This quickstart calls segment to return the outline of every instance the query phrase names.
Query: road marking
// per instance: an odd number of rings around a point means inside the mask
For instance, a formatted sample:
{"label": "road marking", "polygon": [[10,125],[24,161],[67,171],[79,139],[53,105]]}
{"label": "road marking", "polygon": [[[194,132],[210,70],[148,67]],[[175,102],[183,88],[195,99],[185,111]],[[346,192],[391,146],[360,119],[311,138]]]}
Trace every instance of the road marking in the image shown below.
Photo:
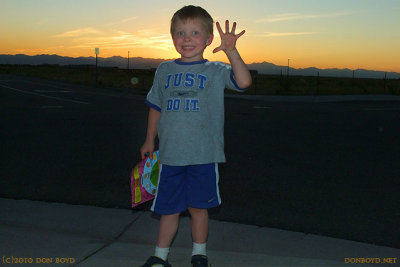
{"label": "road marking", "polygon": [[364,108],[363,111],[400,111],[400,108]]}
{"label": "road marking", "polygon": [[46,109],[60,108],[64,108],[64,106],[42,106],[39,108]]}
{"label": "road marking", "polygon": [[42,93],[70,93],[73,91],[61,90],[34,90],[35,92]]}
{"label": "road marking", "polygon": [[57,97],[45,95],[28,91],[17,89],[9,86],[1,85],[0,83],[0,87],[6,88],[12,90],[23,93],[47,98],[70,102],[81,104],[89,104],[88,102],[80,101],[69,99]]}
{"label": "road marking", "polygon": [[26,81],[22,81],[24,82],[37,85],[52,87],[59,89],[70,89],[67,87],[62,87],[55,85],[50,84],[42,82]]}
{"label": "road marking", "polygon": [[254,109],[272,109],[272,107],[262,106],[253,106]]}

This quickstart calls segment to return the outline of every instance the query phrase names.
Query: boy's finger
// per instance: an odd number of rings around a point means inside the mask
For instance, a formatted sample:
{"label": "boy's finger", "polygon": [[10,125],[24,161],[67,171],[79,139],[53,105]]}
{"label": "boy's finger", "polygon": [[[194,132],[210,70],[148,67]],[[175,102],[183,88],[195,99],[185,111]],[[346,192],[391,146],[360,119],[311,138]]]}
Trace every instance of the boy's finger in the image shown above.
{"label": "boy's finger", "polygon": [[223,34],[222,30],[220,26],[219,22],[216,22],[216,26],[219,33],[221,36]]}
{"label": "boy's finger", "polygon": [[225,25],[225,33],[228,33],[229,31],[229,20],[226,20]]}
{"label": "boy's finger", "polygon": [[213,52],[214,53],[216,53],[220,51],[221,49],[221,47],[218,47],[214,49]]}
{"label": "boy's finger", "polygon": [[237,38],[238,38],[242,36],[245,32],[245,30],[244,30],[241,32],[237,35],[236,34]]}
{"label": "boy's finger", "polygon": [[142,160],[146,158],[146,157],[150,157],[151,160],[153,156],[153,153],[151,152],[143,152],[145,151],[141,152],[141,158]]}
{"label": "boy's finger", "polygon": [[235,34],[236,26],[237,25],[235,21],[233,24],[231,33],[234,34]]}

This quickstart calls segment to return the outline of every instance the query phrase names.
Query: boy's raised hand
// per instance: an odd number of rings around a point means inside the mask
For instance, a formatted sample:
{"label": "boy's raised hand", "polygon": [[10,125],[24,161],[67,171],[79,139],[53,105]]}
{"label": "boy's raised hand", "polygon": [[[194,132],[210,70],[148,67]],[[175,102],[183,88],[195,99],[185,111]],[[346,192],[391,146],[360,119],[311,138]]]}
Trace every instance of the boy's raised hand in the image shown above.
{"label": "boy's raised hand", "polygon": [[242,36],[245,32],[245,30],[241,31],[239,34],[235,34],[236,26],[236,22],[233,23],[232,29],[229,33],[229,20],[226,20],[225,25],[225,33],[223,32],[219,23],[220,22],[216,22],[216,26],[218,31],[221,38],[221,45],[213,50],[213,53],[215,53],[222,50],[226,53],[227,52],[232,51],[236,49],[236,42],[238,38]]}

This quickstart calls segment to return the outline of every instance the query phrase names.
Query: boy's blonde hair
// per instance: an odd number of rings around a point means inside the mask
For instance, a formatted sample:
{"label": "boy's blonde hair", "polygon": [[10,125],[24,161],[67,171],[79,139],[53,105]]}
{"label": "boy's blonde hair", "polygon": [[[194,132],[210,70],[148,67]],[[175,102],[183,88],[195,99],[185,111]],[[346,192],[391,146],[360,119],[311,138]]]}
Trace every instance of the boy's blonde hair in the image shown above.
{"label": "boy's blonde hair", "polygon": [[177,21],[184,21],[182,22],[192,19],[200,19],[203,23],[205,27],[205,29],[209,34],[213,34],[213,24],[214,22],[212,18],[208,12],[204,9],[198,6],[188,5],[175,12],[171,20],[171,25],[170,29],[171,35],[173,35]]}

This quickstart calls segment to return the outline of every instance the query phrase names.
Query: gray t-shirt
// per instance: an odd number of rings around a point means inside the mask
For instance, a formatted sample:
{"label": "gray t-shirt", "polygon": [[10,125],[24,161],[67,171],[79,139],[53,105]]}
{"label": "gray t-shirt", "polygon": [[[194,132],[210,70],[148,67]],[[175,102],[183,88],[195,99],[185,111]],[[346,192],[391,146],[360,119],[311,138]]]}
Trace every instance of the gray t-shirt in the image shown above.
{"label": "gray t-shirt", "polygon": [[229,65],[219,62],[210,62],[205,60],[187,63],[176,60],[161,63],[157,69],[152,87],[147,96],[147,105],[161,112],[160,118],[157,127],[160,144],[160,163],[168,165],[180,166],[221,162],[225,162],[223,129],[224,131],[224,89],[227,88],[239,91],[245,90],[239,88],[234,79],[232,70]]}

